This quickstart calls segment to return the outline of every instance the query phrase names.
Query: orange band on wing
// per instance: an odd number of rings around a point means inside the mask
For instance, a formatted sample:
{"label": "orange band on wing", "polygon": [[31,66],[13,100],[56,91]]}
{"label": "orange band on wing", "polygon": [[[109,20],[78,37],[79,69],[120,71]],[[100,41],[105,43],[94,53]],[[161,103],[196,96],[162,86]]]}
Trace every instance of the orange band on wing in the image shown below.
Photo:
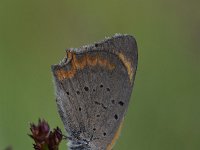
{"label": "orange band on wing", "polygon": [[129,76],[130,81],[132,81],[133,76],[134,72],[133,67],[131,64],[131,62],[127,59],[123,53],[118,53],[118,56],[119,58],[122,62],[126,68]]}
{"label": "orange band on wing", "polygon": [[90,56],[87,54],[86,53],[87,64],[90,66],[96,66],[98,62],[98,58],[95,56]]}
{"label": "orange band on wing", "polygon": [[111,150],[113,147],[116,141],[119,137],[123,124],[123,120],[122,120],[118,129],[114,136],[114,138],[113,138],[111,143],[107,146],[106,150]]}
{"label": "orange band on wing", "polygon": [[83,69],[87,64],[87,59],[85,55],[83,57],[79,59],[77,59],[75,54],[73,54],[73,56],[72,63],[73,61],[77,69]]}
{"label": "orange band on wing", "polygon": [[62,68],[57,70],[56,73],[57,76],[59,80],[62,80],[68,78],[73,78],[76,73],[78,69],[84,69],[84,67],[89,66],[93,67],[97,65],[107,68],[109,70],[113,70],[115,67],[115,65],[108,61],[108,60],[101,57],[98,56],[100,55],[92,56],[91,56],[87,54],[83,55],[81,58],[77,59],[76,54],[71,52],[67,52],[67,56],[68,58],[71,62],[71,69],[69,70],[65,70]]}

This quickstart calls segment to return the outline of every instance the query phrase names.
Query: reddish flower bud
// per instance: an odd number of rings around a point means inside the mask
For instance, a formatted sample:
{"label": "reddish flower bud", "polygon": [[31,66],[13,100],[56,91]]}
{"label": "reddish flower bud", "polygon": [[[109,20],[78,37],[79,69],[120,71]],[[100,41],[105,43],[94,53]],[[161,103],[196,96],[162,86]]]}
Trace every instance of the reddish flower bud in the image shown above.
{"label": "reddish flower bud", "polygon": [[58,147],[61,141],[63,136],[61,131],[58,127],[52,131],[50,131],[50,128],[48,124],[45,120],[42,120],[42,122],[39,118],[38,125],[32,124],[29,125],[31,126],[30,129],[32,134],[28,135],[33,139],[34,139],[35,143],[33,146],[35,150],[58,150]]}
{"label": "reddish flower bud", "polygon": [[32,133],[32,135],[30,135],[34,140],[37,144],[37,142],[40,143],[41,143],[45,141],[49,134],[50,130],[48,123],[44,120],[40,121],[42,120],[39,119],[37,127],[35,124],[30,124],[31,128],[30,126],[30,129]]}

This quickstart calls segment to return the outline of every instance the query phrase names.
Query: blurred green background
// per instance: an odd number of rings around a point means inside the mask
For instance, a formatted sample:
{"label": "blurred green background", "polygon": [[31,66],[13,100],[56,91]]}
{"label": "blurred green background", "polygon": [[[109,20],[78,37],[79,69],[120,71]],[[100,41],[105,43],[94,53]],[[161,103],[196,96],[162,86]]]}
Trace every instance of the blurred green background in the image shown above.
{"label": "blurred green background", "polygon": [[[153,1],[143,0],[106,0],[96,1],[92,0],[76,1],[61,0],[57,1],[53,0],[0,0],[0,149],[3,150],[7,146],[11,144],[14,150],[31,150],[33,141],[26,135],[29,133],[29,122],[37,122],[39,117],[47,119],[52,128],[58,126],[64,130],[63,125],[58,115],[54,95],[50,65],[57,63],[64,57],[66,48],[73,47],[77,47],[103,39],[106,36],[111,36],[116,33],[127,33],[135,36],[138,42],[139,54],[139,63],[132,100],[128,111],[120,138],[113,149],[116,150],[200,150],[200,50],[200,1],[194,0],[151,0]],[[67,149],[64,141],[60,150]]]}

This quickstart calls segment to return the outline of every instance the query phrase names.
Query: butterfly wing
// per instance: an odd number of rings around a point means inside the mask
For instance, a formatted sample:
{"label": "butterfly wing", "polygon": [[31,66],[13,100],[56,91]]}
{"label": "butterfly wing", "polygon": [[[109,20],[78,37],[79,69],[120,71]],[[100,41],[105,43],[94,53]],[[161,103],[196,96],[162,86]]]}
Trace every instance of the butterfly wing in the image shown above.
{"label": "butterfly wing", "polygon": [[52,68],[56,90],[56,98],[59,112],[66,129],[69,135],[74,138],[89,141],[89,146],[98,149],[109,149],[111,148],[117,132],[127,110],[131,94],[137,67],[137,47],[135,39],[131,36],[127,35],[118,35],[111,38],[93,45],[87,46],[77,49],[71,49],[67,50],[67,56],[60,64],[52,66]]}

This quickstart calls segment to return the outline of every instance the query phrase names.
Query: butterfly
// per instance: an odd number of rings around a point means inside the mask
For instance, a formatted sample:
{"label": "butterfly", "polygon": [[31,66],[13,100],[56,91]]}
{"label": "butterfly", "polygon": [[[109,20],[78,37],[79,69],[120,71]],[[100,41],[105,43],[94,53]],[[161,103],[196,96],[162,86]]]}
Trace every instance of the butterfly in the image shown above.
{"label": "butterfly", "polygon": [[134,83],[137,68],[138,58],[138,54],[136,41],[134,37],[129,35],[116,34],[112,37],[96,43],[95,44],[83,46],[79,48],[71,48],[67,49],[65,58],[57,65],[51,65],[54,81],[56,97],[56,101],[59,113],[65,128],[69,136],[69,149],[74,150],[111,150],[115,142],[119,135],[124,117],[127,110]]}

